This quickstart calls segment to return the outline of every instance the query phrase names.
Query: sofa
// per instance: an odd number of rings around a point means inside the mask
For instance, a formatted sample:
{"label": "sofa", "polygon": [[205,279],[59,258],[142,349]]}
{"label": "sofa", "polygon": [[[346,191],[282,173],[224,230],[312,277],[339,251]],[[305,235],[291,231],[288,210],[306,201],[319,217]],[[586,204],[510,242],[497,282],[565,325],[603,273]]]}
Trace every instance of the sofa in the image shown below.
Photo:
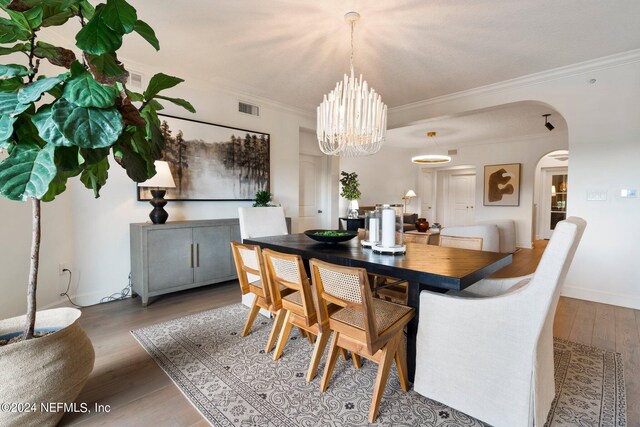
{"label": "sofa", "polygon": [[[418,213],[403,213],[403,232],[414,230],[416,230],[415,224],[418,218]],[[366,211],[371,211],[375,210],[375,206],[363,206],[359,208],[359,215],[364,216]]]}

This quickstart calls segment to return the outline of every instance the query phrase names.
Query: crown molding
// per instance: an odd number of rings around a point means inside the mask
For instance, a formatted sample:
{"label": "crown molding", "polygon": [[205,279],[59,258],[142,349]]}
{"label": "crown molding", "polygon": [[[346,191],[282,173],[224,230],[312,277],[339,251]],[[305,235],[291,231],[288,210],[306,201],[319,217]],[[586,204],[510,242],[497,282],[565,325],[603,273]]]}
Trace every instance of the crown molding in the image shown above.
{"label": "crown molding", "polygon": [[400,112],[470,96],[479,95],[490,94],[518,88],[530,86],[583,74],[626,65],[640,61],[640,49],[636,49],[629,51],[603,57],[536,73],[466,90],[390,108],[388,113],[393,113]]}

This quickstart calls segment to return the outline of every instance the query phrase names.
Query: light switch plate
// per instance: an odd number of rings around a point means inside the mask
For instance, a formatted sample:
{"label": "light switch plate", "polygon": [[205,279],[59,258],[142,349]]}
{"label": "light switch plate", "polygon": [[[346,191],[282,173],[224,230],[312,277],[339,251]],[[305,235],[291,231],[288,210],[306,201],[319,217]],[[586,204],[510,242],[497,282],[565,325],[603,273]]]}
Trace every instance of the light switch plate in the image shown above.
{"label": "light switch plate", "polygon": [[599,191],[589,191],[587,194],[587,200],[590,201],[606,201],[607,199],[607,192]]}
{"label": "light switch plate", "polygon": [[636,198],[638,197],[638,193],[637,189],[621,189],[620,193],[620,197],[625,198]]}

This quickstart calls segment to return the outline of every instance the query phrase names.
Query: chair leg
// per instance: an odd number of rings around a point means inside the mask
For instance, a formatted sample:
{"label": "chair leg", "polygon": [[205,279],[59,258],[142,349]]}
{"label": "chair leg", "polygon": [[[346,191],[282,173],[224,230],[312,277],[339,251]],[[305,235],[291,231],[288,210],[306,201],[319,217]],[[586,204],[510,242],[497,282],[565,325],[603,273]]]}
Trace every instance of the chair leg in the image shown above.
{"label": "chair leg", "polygon": [[349,356],[347,351],[345,349],[341,348],[339,348],[339,352],[341,356],[342,356],[345,361],[348,360]]}
{"label": "chair leg", "polygon": [[257,315],[260,309],[260,308],[257,304],[258,297],[256,296],[254,299],[244,327],[242,331],[241,336],[244,337],[249,333],[251,327],[254,322]]}
{"label": "chair leg", "polygon": [[298,330],[302,338],[303,336],[303,338],[307,337],[307,332],[303,329],[299,327],[298,326]]}
{"label": "chair leg", "polygon": [[265,352],[268,353],[272,351],[276,343],[277,339],[282,327],[283,322],[285,315],[285,309],[280,309],[277,313],[266,345]]}
{"label": "chair leg", "polygon": [[406,353],[402,332],[400,332],[400,337],[395,356],[396,367],[397,367],[400,384],[403,391],[406,392],[409,390]]}
{"label": "chair leg", "polygon": [[315,336],[316,335],[311,334],[313,333],[307,332],[307,338],[310,344],[314,344],[316,339]]}
{"label": "chair leg", "polygon": [[328,388],[328,384],[334,368],[337,361],[339,349],[337,344],[339,333],[334,331],[332,338],[329,353],[326,362],[325,368],[322,379],[320,389],[322,393]]}
{"label": "chair leg", "polygon": [[386,384],[391,365],[392,364],[398,343],[398,339],[394,338],[382,349],[382,353],[379,365],[375,384],[368,419],[371,424],[376,421],[381,400]]}
{"label": "chair leg", "polygon": [[318,367],[327,344],[330,336],[330,330],[325,332],[320,332],[316,340],[311,360],[306,379],[308,383],[315,378],[318,368]]}
{"label": "chair leg", "polygon": [[279,359],[285,346],[288,339],[291,331],[293,327],[293,324],[289,322],[291,314],[292,313],[286,309],[286,313],[283,321],[284,323],[281,329],[277,344],[273,356],[274,361]]}
{"label": "chair leg", "polygon": [[360,356],[354,353],[352,353],[352,357],[354,366],[356,369],[360,369],[362,366],[362,362]]}

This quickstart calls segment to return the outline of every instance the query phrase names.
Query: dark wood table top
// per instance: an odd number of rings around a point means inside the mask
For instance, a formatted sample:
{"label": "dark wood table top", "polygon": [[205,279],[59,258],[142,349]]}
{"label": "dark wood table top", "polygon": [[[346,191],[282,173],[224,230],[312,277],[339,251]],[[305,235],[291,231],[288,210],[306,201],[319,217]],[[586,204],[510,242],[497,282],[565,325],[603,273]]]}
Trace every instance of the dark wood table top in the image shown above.
{"label": "dark wood table top", "polygon": [[408,242],[406,255],[389,255],[377,254],[370,249],[362,248],[357,237],[349,241],[335,244],[319,243],[303,234],[291,234],[287,235],[245,239],[245,243],[252,244],[278,251],[300,255],[304,259],[317,258],[325,261],[348,266],[366,268],[369,273],[393,277],[442,289],[450,289],[461,290],[482,279],[512,262],[512,254],[505,254],[444,247]]}

